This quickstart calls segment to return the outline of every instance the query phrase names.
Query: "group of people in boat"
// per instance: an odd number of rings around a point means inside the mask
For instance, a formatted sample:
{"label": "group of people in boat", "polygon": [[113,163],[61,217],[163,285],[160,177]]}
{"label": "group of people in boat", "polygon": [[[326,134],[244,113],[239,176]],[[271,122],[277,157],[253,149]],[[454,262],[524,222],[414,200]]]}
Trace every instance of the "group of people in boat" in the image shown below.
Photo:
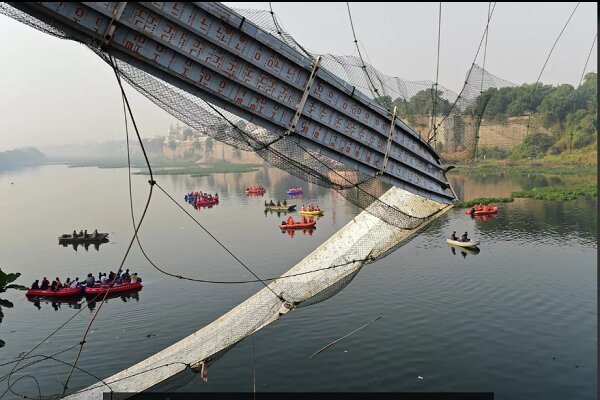
{"label": "group of people in boat", "polygon": [[491,204],[485,205],[481,204],[477,204],[477,205],[472,206],[471,211],[471,215],[474,215],[475,212],[481,212],[479,211],[487,212],[493,212],[495,207]]}
{"label": "group of people in boat", "polygon": [[186,197],[187,201],[193,204],[201,203],[216,200],[218,201],[219,197],[217,192],[213,195],[208,193],[204,193],[201,191],[195,191],[197,192],[192,192],[187,194]]}
{"label": "group of people in boat", "polygon": [[288,192],[301,192],[304,190],[300,187],[293,187],[288,189]]}
{"label": "group of people in boat", "polygon": [[272,199],[268,202],[265,200],[264,204],[266,208],[268,206],[287,207],[287,202],[285,199],[282,204],[278,199],[277,203],[274,203]]}
{"label": "group of people in boat", "polygon": [[310,211],[308,212],[317,211],[321,211],[319,205],[315,206],[312,204],[307,207],[306,207],[303,205],[302,204],[301,211]]}
{"label": "group of people in boat", "polygon": [[248,192],[261,192],[265,191],[265,188],[262,186],[252,186],[248,188],[246,188],[247,193]]}
{"label": "group of people in boat", "polygon": [[57,277],[51,282],[45,276],[40,284],[38,279],[31,285],[31,289],[38,290],[46,290],[57,291],[63,288],[69,288],[74,289],[80,287],[92,287],[96,286],[109,285],[114,281],[115,284],[124,284],[135,283],[142,280],[140,279],[137,273],[130,274],[128,269],[127,269],[119,275],[111,270],[107,277],[106,273],[99,272],[97,281],[92,273],[88,273],[87,278],[80,282],[79,277],[76,277],[74,281],[69,278],[68,277],[64,283]]}
{"label": "group of people in boat", "polygon": [[468,242],[472,240],[468,238],[468,233],[466,232],[459,238],[457,237],[456,232],[457,231],[453,231],[453,232],[450,239],[455,241],[462,242]]}
{"label": "group of people in boat", "polygon": [[[286,221],[282,221],[281,225],[294,225],[300,223],[300,221],[296,222],[292,216],[289,216],[286,224]],[[302,216],[302,224],[312,224],[314,221],[315,220],[311,217]]]}
{"label": "group of people in boat", "polygon": [[94,238],[98,238],[99,236],[97,229],[96,229],[92,232],[94,233],[89,234],[88,235],[87,230],[81,230],[79,234],[77,234],[76,230],[73,230],[72,234],[72,238],[75,239]]}

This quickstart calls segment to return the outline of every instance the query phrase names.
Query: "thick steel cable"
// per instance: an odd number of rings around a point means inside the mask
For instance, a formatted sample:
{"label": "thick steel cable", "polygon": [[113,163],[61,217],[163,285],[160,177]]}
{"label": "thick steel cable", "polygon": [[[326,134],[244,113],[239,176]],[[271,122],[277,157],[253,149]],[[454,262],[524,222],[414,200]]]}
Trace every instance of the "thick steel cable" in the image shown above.
{"label": "thick steel cable", "polygon": [[597,39],[597,33],[596,33],[587,58],[583,69],[579,84],[580,87],[582,83],[584,78],[586,69],[587,69],[587,65],[589,61],[591,54]]}
{"label": "thick steel cable", "polygon": [[[481,96],[483,92],[484,77],[486,60],[488,39],[489,37],[489,24],[485,31],[485,41],[483,59],[482,69],[481,76],[481,81],[479,99],[479,103],[487,105],[487,102],[483,103],[482,102]],[[485,110],[485,105],[480,112],[478,125],[477,123],[476,127],[475,138],[474,137],[475,142],[473,156],[473,160],[477,160],[478,156],[478,149],[479,129],[481,121],[483,114]],[[489,22],[491,6],[491,2],[489,2],[488,6],[487,18]]]}
{"label": "thick steel cable", "polygon": [[435,96],[432,91],[433,100],[431,121],[432,121],[434,144],[434,148],[437,143],[437,139],[436,116],[436,109],[438,94],[438,83],[440,60],[441,34],[442,4],[443,2],[439,2],[438,27],[437,57],[436,68],[436,78],[434,86],[435,88]]}
{"label": "thick steel cable", "polygon": [[[463,86],[456,99],[452,104],[450,108],[443,118],[440,121],[437,125],[439,127],[445,120],[450,114],[456,106],[466,88],[469,79],[472,73],[474,65],[483,44],[485,36],[487,32],[489,25],[496,6],[498,2],[494,2],[494,3],[485,28],[473,61],[468,73],[465,79]],[[430,130],[429,134],[430,136],[431,132]],[[428,139],[428,144],[430,141]]]}
{"label": "thick steel cable", "polygon": [[[34,351],[68,324],[78,315],[86,309],[82,308],[68,319],[51,333],[47,336],[35,346],[21,357],[15,364],[10,371],[6,377],[9,388],[12,386],[10,380],[14,372],[21,369],[17,369],[20,363],[25,359]],[[92,301],[94,301],[100,295],[96,295]],[[81,345],[79,343],[74,346]],[[79,304],[83,304],[83,300],[82,302]]]}
{"label": "thick steel cable", "polygon": [[579,1],[574,8],[570,15],[552,46],[548,55],[544,63],[536,81],[533,88],[529,106],[529,115],[527,124],[526,129],[526,138],[528,137],[529,133],[531,117],[533,113],[532,107],[535,93],[537,89],[537,86],[539,82],[547,64],[552,54],[555,47],[562,35],[580,4]]}
{"label": "thick steel cable", "polygon": [[[148,167],[151,179],[149,180],[150,187],[146,203],[138,224],[130,241],[120,265],[117,273],[120,275],[123,266],[126,260],[149,207],[155,182],[153,179],[152,170],[146,153],[134,118],[121,81],[118,69],[112,58],[110,58],[114,73],[120,88],[122,96],[124,96],[127,107],[129,112],[141,147]],[[116,284],[114,279],[109,286],[93,316],[87,326],[81,341],[80,344],[80,348],[64,385],[63,396],[65,395],[68,385],[82,352],[85,341],[93,323],[97,317],[103,306],[111,289]]]}
{"label": "thick steel cable", "polygon": [[[583,81],[589,60],[590,57],[594,46],[597,39],[597,32],[593,40],[592,45],[589,52],[585,62],[581,77],[577,88],[581,87],[581,85]],[[569,152],[573,151],[572,150],[573,144],[574,129],[576,128],[572,125],[571,130],[569,148]],[[578,95],[574,94],[573,101],[573,113],[575,113],[577,105],[577,96]]]}
{"label": "thick steel cable", "polygon": [[[379,97],[378,89],[376,87],[368,72],[367,68],[358,45],[358,41],[356,35],[349,4],[349,2],[346,2],[347,6],[348,14],[355,45],[360,59],[362,64],[362,69],[368,80],[371,85],[369,88],[371,91],[374,98]],[[389,104],[388,106],[385,108],[389,108]]]}

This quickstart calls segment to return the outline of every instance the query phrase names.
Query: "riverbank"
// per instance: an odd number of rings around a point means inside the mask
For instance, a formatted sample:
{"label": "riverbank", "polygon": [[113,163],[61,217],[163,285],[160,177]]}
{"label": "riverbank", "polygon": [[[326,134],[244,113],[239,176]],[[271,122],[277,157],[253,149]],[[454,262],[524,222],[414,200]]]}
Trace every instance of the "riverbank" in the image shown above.
{"label": "riverbank", "polygon": [[[189,160],[159,158],[150,160],[154,175],[189,175],[195,177],[204,176],[216,173],[229,173],[254,172],[267,164],[235,164],[224,161],[197,164]],[[127,168],[127,161],[120,159],[83,159],[81,160],[72,160],[64,161],[54,160],[48,164],[67,164],[69,168],[97,167],[102,169],[111,168]],[[131,161],[131,167],[137,169],[144,169],[145,171],[134,172],[135,175],[148,175],[147,166],[145,160],[139,158]]]}
{"label": "riverbank", "polygon": [[559,186],[537,187],[529,191],[520,191],[512,192],[510,197],[490,198],[479,198],[468,201],[458,202],[453,205],[458,208],[468,208],[478,204],[504,203],[513,202],[515,198],[529,198],[539,200],[562,201],[569,201],[574,200],[580,196],[597,197],[597,184],[580,184],[568,186]]}
{"label": "riverbank", "polygon": [[447,173],[452,174],[478,174],[499,173],[508,172],[526,174],[542,174],[565,175],[597,175],[598,169],[597,165],[555,165],[535,163],[524,163],[520,164],[500,163],[496,162],[495,164],[487,163],[468,165],[457,165]]}

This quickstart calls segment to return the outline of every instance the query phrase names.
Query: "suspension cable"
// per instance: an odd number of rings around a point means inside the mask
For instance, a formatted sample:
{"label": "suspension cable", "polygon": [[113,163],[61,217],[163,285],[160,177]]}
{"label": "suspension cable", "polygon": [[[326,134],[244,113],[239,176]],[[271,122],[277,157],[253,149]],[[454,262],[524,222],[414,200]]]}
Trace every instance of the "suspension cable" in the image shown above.
{"label": "suspension cable", "polygon": [[[473,67],[475,66],[475,62],[478,56],[484,41],[485,35],[487,31],[493,14],[497,4],[495,1],[494,3],[485,28],[477,50],[470,69],[465,79],[463,86],[456,99],[451,105],[451,106],[447,112],[437,125],[439,127],[445,120],[456,106],[467,86],[470,77],[473,71]],[[429,135],[432,134],[430,130]]]}
{"label": "suspension cable", "polygon": [[434,144],[434,148],[437,143],[436,113],[436,108],[438,96],[438,82],[440,61],[441,33],[442,6],[442,2],[439,2],[438,27],[437,57],[436,74],[436,78],[434,86],[435,90],[435,96],[432,91],[433,100],[431,121],[432,121],[433,132]]}
{"label": "suspension cable", "polygon": [[[371,91],[374,98],[378,98],[379,96],[378,89],[373,82],[371,77],[368,72],[368,70],[361,53],[356,35],[349,4],[349,2],[346,2],[352,32],[356,49],[357,49],[358,54],[361,61],[361,67],[368,80],[371,85],[369,88]],[[386,108],[389,108],[389,105],[386,105]],[[382,88],[383,90],[383,85]]]}
{"label": "suspension cable", "polygon": [[563,27],[558,36],[554,42],[546,59],[535,83],[532,92],[529,105],[529,115],[527,124],[526,129],[526,139],[529,134],[531,117],[533,113],[532,107],[535,93],[537,89],[537,86],[555,47],[562,35],[580,4],[579,1],[575,6],[569,17]]}

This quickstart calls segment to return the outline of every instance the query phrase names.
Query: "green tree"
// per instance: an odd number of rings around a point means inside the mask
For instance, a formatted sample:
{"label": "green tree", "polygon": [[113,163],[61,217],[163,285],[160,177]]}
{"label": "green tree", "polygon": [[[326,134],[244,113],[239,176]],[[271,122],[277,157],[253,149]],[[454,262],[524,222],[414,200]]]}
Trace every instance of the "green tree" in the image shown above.
{"label": "green tree", "polygon": [[431,116],[434,110],[434,102],[435,104],[435,115],[446,115],[450,110],[452,106],[448,100],[442,98],[443,92],[444,91],[438,90],[436,98],[434,89],[425,89],[416,93],[409,101],[409,105],[412,115],[422,115]]}
{"label": "green tree", "polygon": [[572,85],[567,84],[563,84],[559,86],[551,93],[544,98],[540,106],[539,110],[543,117],[544,124],[547,128],[553,124],[559,124],[562,128],[567,114],[573,110],[573,106],[575,99],[575,91]]}
{"label": "green tree", "polygon": [[541,133],[534,133],[529,135],[525,138],[524,142],[514,147],[508,158],[512,160],[524,159],[527,158],[532,159],[539,158],[545,155],[547,152],[553,145],[555,141],[551,136]]}

